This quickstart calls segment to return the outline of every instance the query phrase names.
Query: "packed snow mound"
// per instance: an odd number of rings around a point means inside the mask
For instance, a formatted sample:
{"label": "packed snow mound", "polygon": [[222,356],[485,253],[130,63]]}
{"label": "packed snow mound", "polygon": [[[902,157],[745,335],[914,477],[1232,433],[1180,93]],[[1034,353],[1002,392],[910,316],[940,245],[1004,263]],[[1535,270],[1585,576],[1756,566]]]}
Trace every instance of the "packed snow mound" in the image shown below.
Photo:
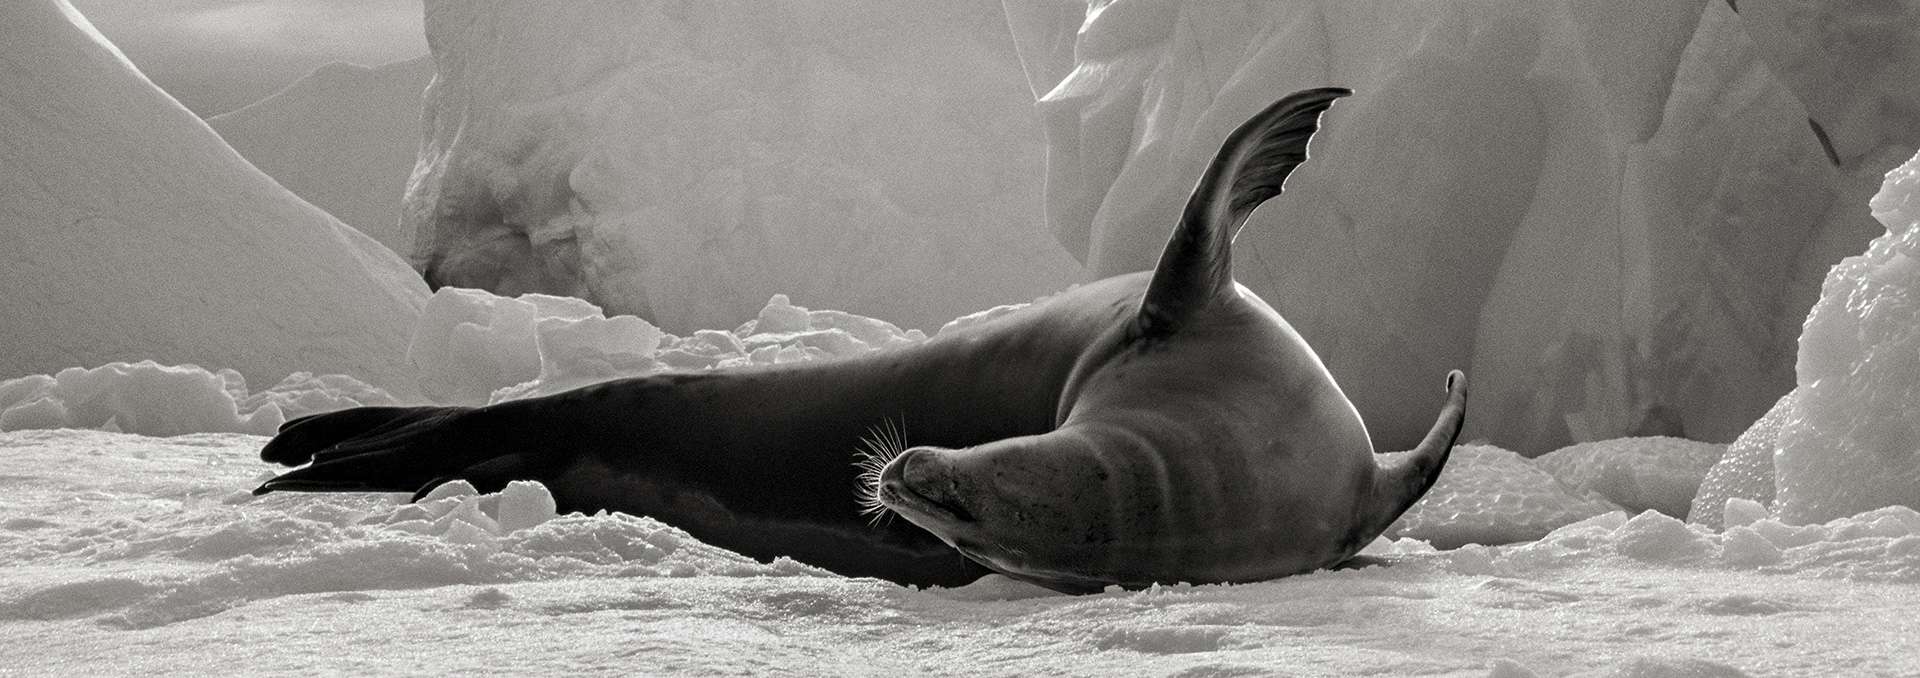
{"label": "packed snow mound", "polygon": [[412,389],[404,358],[408,333],[427,292],[417,276],[392,252],[289,193],[246,163],[200,121],[154,86],[62,0],[25,0],[0,4],[0,130],[7,144],[0,170],[0,230],[8,234],[0,259],[0,377],[48,373],[66,367],[145,359],[226,367],[260,380],[300,370],[347,374],[402,394]]}
{"label": "packed snow mound", "polygon": [[1598,515],[1619,511],[1620,507],[1602,499],[1577,494],[1515,452],[1488,445],[1456,445],[1440,476],[1428,493],[1384,532],[1387,537],[1398,539],[1417,539],[1447,550],[1467,544],[1504,544],[1535,540],[1563,526]]}
{"label": "packed snow mound", "polygon": [[194,365],[170,366],[144,361],[135,364],[113,363],[91,369],[73,367],[51,375],[34,375],[0,382],[0,431],[39,429],[81,428],[155,436],[231,432],[272,435],[283,422],[297,417],[353,407],[397,404],[391,394],[345,375],[316,376],[303,372],[294,373],[269,389],[251,394],[241,373],[223,367],[215,373]]}
{"label": "packed snow mound", "polygon": [[1780,432],[1792,411],[1794,392],[1789,392],[1778,400],[1774,406],[1728,447],[1725,453],[1704,477],[1691,504],[1687,520],[1715,529],[1723,527],[1722,516],[1728,502],[1736,499],[1749,501],[1761,506],[1772,506],[1776,492],[1774,467]]}
{"label": "packed snow mound", "polygon": [[415,234],[401,225],[401,204],[421,136],[422,92],[434,73],[431,59],[423,57],[371,67],[336,62],[319,68],[267,98],[205,121],[238,153],[291,192],[398,253],[410,252]]}
{"label": "packed snow mound", "polygon": [[410,258],[432,284],[486,289],[510,296],[531,292],[576,296],[677,332],[734,322],[776,291],[924,327],[982,307],[1057,289],[1079,277],[1079,267],[1040,231],[1040,138],[997,2],[769,3],[738,0],[669,6],[622,3],[555,4],[530,0],[433,1],[426,5],[426,27],[436,72],[425,99],[426,134],[406,197],[405,226],[419,235]]}
{"label": "packed snow mound", "polygon": [[668,334],[635,315],[607,317],[599,307],[575,298],[529,293],[510,299],[481,290],[443,287],[428,301],[408,352],[423,391],[436,402],[474,405],[556,393],[592,383],[671,370],[721,369],[753,365],[851,357],[923,342],[927,336],[919,330],[903,330],[889,322],[836,310],[815,310],[793,305],[785,294],[774,294],[757,315],[732,331],[703,329],[684,337]]}
{"label": "packed snow mound", "polygon": [[[496,296],[483,291],[443,287],[430,298],[423,311],[408,349],[408,360],[416,368],[422,392],[435,402],[454,404],[485,404],[494,390],[535,379],[542,371],[539,328],[592,319],[606,321],[598,308],[575,298],[530,294],[515,299]],[[627,347],[646,358],[654,348],[647,340],[646,326],[629,333]],[[614,356],[608,356],[610,362],[625,362]]]}
{"label": "packed snow mound", "polygon": [[1630,516],[1623,512],[1606,513],[1559,528],[1533,542],[1493,551],[1473,546],[1446,553],[1460,567],[1481,559],[1488,574],[1513,576],[1539,564],[1619,556],[1638,562],[1784,574],[1788,573],[1862,581],[1920,583],[1920,513],[1905,507],[1888,507],[1814,525],[1790,525],[1767,515],[1750,501],[1745,508],[1728,512],[1733,519],[1724,532],[1716,532],[1651,510]]}
{"label": "packed snow mound", "polygon": [[1774,461],[1778,515],[1791,522],[1824,521],[1891,504],[1920,508],[1920,407],[1916,406],[1916,384],[1920,384],[1920,155],[1886,176],[1885,187],[1871,203],[1886,232],[1871,242],[1865,253],[1843,260],[1828,273],[1821,297],[1808,316],[1800,342],[1798,382],[1787,418],[1780,429]]}
{"label": "packed snow mound", "polygon": [[1726,451],[1727,446],[1668,437],[1636,437],[1577,444],[1532,459],[1534,464],[1574,491],[1603,498],[1631,512],[1652,510],[1678,518],[1686,518],[1703,478]]}
{"label": "packed snow mound", "polygon": [[[671,335],[634,316],[606,317],[598,307],[578,299],[532,294],[509,299],[478,290],[443,288],[430,297],[416,327],[407,358],[416,371],[411,379],[434,404],[478,405],[551,394],[606,380],[676,370],[727,369],[748,366],[846,358],[923,343],[927,335],[880,320],[835,310],[816,310],[794,305],[786,295],[774,295],[756,316],[733,330],[700,330],[686,337]],[[284,421],[307,415],[353,407],[400,404],[392,394],[347,375],[295,372],[267,390],[250,392],[241,373],[224,367],[212,372],[195,365],[168,366],[147,360],[136,364],[118,363],[0,381],[0,430],[87,428],[158,436],[232,432],[271,435]],[[1021,307],[1006,305],[949,322],[948,327],[984,322]]]}
{"label": "packed snow mound", "polygon": [[[1793,340],[1827,268],[1878,232],[1863,205],[1885,171],[1920,143],[1912,75],[1920,37],[1911,0],[1837,3],[1770,1],[1763,31],[1719,0],[1376,2],[1183,3],[1121,0],[1084,3],[1006,3],[1008,17],[1048,136],[1047,220],[1060,241],[1099,276],[1151,268],[1200,170],[1232,127],[1283,94],[1306,87],[1340,84],[1358,92],[1329,111],[1307,162],[1247,225],[1236,242],[1235,275],[1281,311],[1326,361],[1384,449],[1410,449],[1432,424],[1427,394],[1404,384],[1461,367],[1476,380],[1464,432],[1534,456],[1575,442],[1635,435],[1667,435],[1723,443],[1736,437],[1792,385]],[[1829,141],[1807,123],[1810,110]]]}

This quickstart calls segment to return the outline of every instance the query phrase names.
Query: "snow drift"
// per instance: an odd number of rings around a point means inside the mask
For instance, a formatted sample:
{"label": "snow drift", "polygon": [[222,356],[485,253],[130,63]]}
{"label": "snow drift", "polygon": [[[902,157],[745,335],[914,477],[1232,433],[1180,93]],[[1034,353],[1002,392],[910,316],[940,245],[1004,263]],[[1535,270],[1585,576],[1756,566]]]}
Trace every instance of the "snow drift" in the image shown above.
{"label": "snow drift", "polygon": [[997,2],[777,3],[742,1],[652,4],[428,1],[426,23],[436,76],[426,95],[427,133],[406,198],[405,223],[420,236],[410,258],[432,284],[488,289],[509,296],[531,291],[572,296],[682,332],[734,322],[777,291],[922,328],[974,309],[1056,290],[1077,278],[1077,266],[1040,232],[1038,135]]}
{"label": "snow drift", "polygon": [[1885,171],[1912,153],[1920,137],[1920,107],[1912,81],[1920,51],[1920,14],[1911,1],[1805,2],[1706,0],[1424,2],[1387,0],[1220,4],[1097,0],[1087,3],[1006,3],[1008,17],[1048,135],[1047,218],[1056,236],[1098,276],[1150,268],[1197,172],[1230,128],[1276,96],[1307,86],[1342,85],[1359,92],[1329,113],[1310,161],[1241,233],[1235,272],[1283,313],[1322,354],[1386,450],[1408,448],[1426,428],[1425,394],[1404,384],[1461,367],[1476,379],[1466,433],[1534,456],[1571,442],[1629,435],[1673,435],[1722,443],[1734,438],[1792,386],[1794,338],[1827,268],[1877,232],[1864,206]]}
{"label": "snow drift", "polygon": [[247,164],[198,119],[154,86],[62,0],[24,0],[0,6],[0,223],[9,236],[0,254],[0,377],[50,372],[69,366],[145,359],[231,368],[260,380],[303,370],[348,374],[401,392],[410,390],[403,361],[408,333],[427,293],[417,276],[392,252],[302,201]]}

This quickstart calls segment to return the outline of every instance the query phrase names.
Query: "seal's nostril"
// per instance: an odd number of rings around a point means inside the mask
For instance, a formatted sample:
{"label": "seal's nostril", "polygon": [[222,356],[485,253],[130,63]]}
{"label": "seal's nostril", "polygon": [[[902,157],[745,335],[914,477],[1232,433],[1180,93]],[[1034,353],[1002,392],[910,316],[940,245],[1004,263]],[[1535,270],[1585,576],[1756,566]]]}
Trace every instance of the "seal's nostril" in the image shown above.
{"label": "seal's nostril", "polygon": [[924,491],[928,488],[934,486],[941,477],[942,464],[934,453],[922,448],[915,448],[904,451],[894,464],[899,467],[901,480],[914,488]]}
{"label": "seal's nostril", "polygon": [[882,491],[886,491],[890,488],[897,488],[908,481],[906,474],[906,469],[913,459],[921,455],[919,449],[909,449],[896,457],[882,469],[879,478],[879,485]]}

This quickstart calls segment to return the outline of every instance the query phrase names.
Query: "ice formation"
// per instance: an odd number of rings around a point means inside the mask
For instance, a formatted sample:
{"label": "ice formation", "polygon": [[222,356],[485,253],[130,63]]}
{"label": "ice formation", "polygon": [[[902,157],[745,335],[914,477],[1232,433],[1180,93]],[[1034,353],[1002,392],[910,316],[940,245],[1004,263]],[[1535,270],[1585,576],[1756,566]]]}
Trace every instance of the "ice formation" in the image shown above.
{"label": "ice formation", "polygon": [[338,62],[319,68],[265,99],[205,121],[242,156],[285,188],[398,253],[409,253],[415,234],[401,225],[401,202],[419,143],[422,92],[433,73],[433,64],[426,56],[371,68]]}
{"label": "ice formation", "polygon": [[1920,129],[1920,87],[1914,86],[1914,76],[1920,70],[1920,6],[1911,0],[1852,0],[1841,2],[1811,2],[1804,0],[1739,0],[1738,8],[1743,24],[1771,73],[1787,85],[1804,105],[1822,143],[1836,163],[1851,170],[1879,171],[1903,160],[1911,153]]}
{"label": "ice formation", "polygon": [[[598,308],[578,299],[531,294],[515,299],[496,296],[484,291],[442,287],[431,297],[421,315],[408,350],[408,361],[415,367],[422,393],[438,403],[484,405],[495,390],[537,378],[542,371],[539,331],[562,323],[605,319]],[[644,357],[653,351],[643,329],[630,337],[632,348]]]}
{"label": "ice formation", "polygon": [[1774,464],[1777,492],[1775,511],[1793,523],[1829,520],[1888,505],[1920,506],[1920,155],[1887,176],[1885,189],[1873,199],[1874,214],[1887,228],[1861,255],[1847,258],[1828,273],[1821,298],[1807,317],[1797,364],[1798,382],[1788,414],[1779,430]]}
{"label": "ice formation", "polygon": [[511,299],[475,289],[443,287],[429,300],[408,352],[424,394],[439,402],[472,405],[549,394],[613,378],[644,375],[667,370],[691,370],[850,357],[925,341],[926,335],[918,330],[902,330],[893,323],[835,310],[815,310],[793,305],[785,294],[772,296],[756,316],[733,330],[699,330],[685,337],[672,335],[635,316],[606,317],[599,307],[575,298],[530,293]]}
{"label": "ice formation", "polygon": [[1706,474],[1691,503],[1687,521],[1718,529],[1722,527],[1723,510],[1729,500],[1740,499],[1764,506],[1773,504],[1776,492],[1774,465],[1780,431],[1792,411],[1794,392],[1789,392],[1778,400],[1774,406],[1728,447],[1724,455]]}
{"label": "ice formation", "polygon": [[777,291],[923,328],[975,309],[1052,291],[1078,278],[1078,267],[1040,231],[1039,139],[997,2],[769,3],[741,1],[652,4],[575,3],[563,9],[530,0],[428,1],[426,24],[437,76],[426,95],[427,133],[405,203],[406,226],[420,234],[411,259],[434,284],[482,288],[509,295],[538,292],[582,297],[618,314],[638,314],[676,333],[734,322]]}
{"label": "ice formation", "polygon": [[1202,163],[1234,124],[1283,93],[1306,86],[1343,85],[1359,91],[1329,114],[1310,161],[1242,232],[1235,258],[1238,277],[1275,305],[1323,355],[1385,449],[1409,448],[1428,426],[1427,394],[1404,384],[1458,366],[1476,379],[1466,432],[1534,456],[1570,442],[1633,435],[1673,435],[1716,442],[1730,441],[1791,386],[1793,340],[1825,270],[1876,232],[1863,205],[1887,170],[1920,142],[1912,76],[1920,49],[1920,15],[1909,1],[1805,2],[1707,0],[1420,2],[1410,0],[1220,3],[1097,0],[1087,3],[1006,3],[1008,17],[1048,134],[1047,218],[1057,237],[1098,275],[1149,268]]}
{"label": "ice formation", "polygon": [[1536,540],[1561,527],[1602,514],[1618,511],[1622,508],[1603,499],[1576,493],[1517,453],[1489,445],[1457,445],[1441,475],[1428,493],[1385,532],[1389,538],[1417,539],[1447,550],[1467,544],[1505,544]]}
{"label": "ice formation", "polygon": [[247,164],[200,121],[153,85],[62,0],[24,0],[0,4],[0,131],[7,143],[0,166],[0,229],[8,233],[0,258],[0,378],[46,373],[71,366],[146,359],[232,368],[255,379],[274,379],[299,370],[348,374],[402,394],[411,388],[403,359],[409,330],[427,292],[417,276],[394,253],[295,197]]}
{"label": "ice formation", "polygon": [[360,406],[397,404],[391,394],[342,374],[318,376],[302,372],[293,373],[271,388],[250,393],[243,375],[229,368],[211,372],[194,365],[170,366],[144,361],[135,364],[113,363],[95,368],[69,368],[52,375],[33,375],[0,382],[0,431],[39,429],[86,428],[154,436],[235,432],[269,436],[286,420],[306,415]]}
{"label": "ice formation", "polygon": [[1637,437],[1583,443],[1560,449],[1533,459],[1534,466],[1546,471],[1564,485],[1578,492],[1601,497],[1631,512],[1653,510],[1677,518],[1686,518],[1693,500],[1706,474],[1721,458],[1727,446],[1668,437]]}

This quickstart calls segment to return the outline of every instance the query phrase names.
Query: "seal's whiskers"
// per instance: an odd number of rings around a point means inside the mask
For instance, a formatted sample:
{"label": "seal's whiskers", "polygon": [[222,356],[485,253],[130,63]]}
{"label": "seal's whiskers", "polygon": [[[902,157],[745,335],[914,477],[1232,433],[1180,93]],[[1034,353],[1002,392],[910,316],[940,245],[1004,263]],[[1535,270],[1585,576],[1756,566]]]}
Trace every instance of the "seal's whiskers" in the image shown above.
{"label": "seal's whiskers", "polygon": [[891,461],[906,449],[904,438],[904,423],[897,425],[892,418],[885,418],[881,424],[869,428],[869,435],[860,438],[863,449],[855,451],[859,458],[853,464],[861,471],[858,475],[858,501],[862,514],[870,517],[869,523],[877,526],[893,515],[879,499],[881,473]]}

